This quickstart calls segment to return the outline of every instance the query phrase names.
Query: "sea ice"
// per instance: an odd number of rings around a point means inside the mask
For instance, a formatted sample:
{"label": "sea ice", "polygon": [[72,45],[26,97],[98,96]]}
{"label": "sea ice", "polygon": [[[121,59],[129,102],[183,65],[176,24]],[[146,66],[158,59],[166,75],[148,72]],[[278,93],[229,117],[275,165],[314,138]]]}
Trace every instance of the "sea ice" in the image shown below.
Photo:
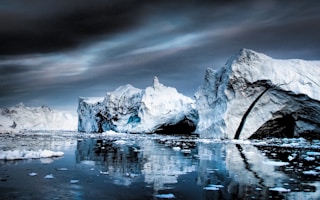
{"label": "sea ice", "polygon": [[41,150],[36,151],[20,150],[11,150],[7,151],[0,151],[0,160],[12,160],[31,159],[47,158],[51,157],[60,157],[64,155],[64,153],[59,151]]}
{"label": "sea ice", "polygon": [[271,165],[276,166],[280,166],[289,165],[289,163],[288,162],[284,162],[272,161],[264,161],[263,164]]}
{"label": "sea ice", "polygon": [[29,176],[37,176],[37,174],[38,173],[33,172],[29,173]]}
{"label": "sea ice", "polygon": [[51,174],[46,175],[44,178],[47,179],[54,179],[54,176]]}
{"label": "sea ice", "polygon": [[158,194],[154,197],[167,199],[175,198],[174,194],[170,193],[166,194]]}
{"label": "sea ice", "polygon": [[75,184],[79,183],[79,180],[73,179],[71,181],[70,179],[70,184]]}
{"label": "sea ice", "polygon": [[292,190],[281,187],[275,187],[273,188],[269,188],[270,191],[274,191],[283,192],[289,192]]}

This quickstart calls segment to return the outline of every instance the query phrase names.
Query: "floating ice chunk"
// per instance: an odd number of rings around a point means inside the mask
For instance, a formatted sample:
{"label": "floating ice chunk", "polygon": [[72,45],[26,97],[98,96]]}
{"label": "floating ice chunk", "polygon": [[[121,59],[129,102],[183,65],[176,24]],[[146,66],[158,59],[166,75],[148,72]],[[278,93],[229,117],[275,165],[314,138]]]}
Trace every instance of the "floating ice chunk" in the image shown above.
{"label": "floating ice chunk", "polygon": [[29,173],[29,176],[37,176],[37,174],[38,173],[33,172]]}
{"label": "floating ice chunk", "polygon": [[175,151],[180,151],[182,149],[179,147],[173,147],[172,149]]}
{"label": "floating ice chunk", "polygon": [[70,169],[66,168],[62,167],[63,168],[56,168],[57,171],[68,171]]}
{"label": "floating ice chunk", "polygon": [[274,191],[283,192],[289,192],[292,190],[281,187],[275,187],[273,188],[269,188],[270,191]]}
{"label": "floating ice chunk", "polygon": [[105,171],[101,171],[100,169],[100,174],[103,175],[109,175],[109,172]]}
{"label": "floating ice chunk", "polygon": [[158,194],[154,197],[158,198],[169,199],[175,198],[174,194],[170,193],[168,194]]}
{"label": "floating ice chunk", "polygon": [[308,170],[310,171],[303,171],[303,174],[308,175],[312,175],[316,176],[316,175],[320,174],[319,172],[312,170]]}
{"label": "floating ice chunk", "polygon": [[47,179],[54,179],[54,176],[51,174],[46,175],[44,178]]}
{"label": "floating ice chunk", "polygon": [[320,152],[307,152],[305,153],[309,156],[320,156]]}
{"label": "floating ice chunk", "polygon": [[124,144],[128,143],[124,140],[118,140],[113,143],[117,144]]}
{"label": "floating ice chunk", "polygon": [[71,181],[70,179],[70,184],[75,184],[79,183],[79,180],[73,179]]}
{"label": "floating ice chunk", "polygon": [[90,165],[95,165],[95,161],[87,160],[83,160],[82,162],[81,160],[81,164]]}
{"label": "floating ice chunk", "polygon": [[225,186],[221,185],[217,185],[211,184],[209,186],[220,188],[223,188]]}
{"label": "floating ice chunk", "polygon": [[320,170],[320,166],[319,166],[314,169],[316,170]]}
{"label": "floating ice chunk", "polygon": [[263,164],[275,166],[282,166],[289,165],[289,163],[288,162],[284,162],[270,161],[264,161]]}
{"label": "floating ice chunk", "polygon": [[203,188],[204,190],[208,190],[215,191],[220,189],[217,187],[212,186],[208,186]]}
{"label": "floating ice chunk", "polygon": [[313,157],[308,156],[304,158],[306,161],[314,161],[316,159]]}
{"label": "floating ice chunk", "polygon": [[181,152],[187,154],[191,153],[191,150],[189,149],[182,149]]}

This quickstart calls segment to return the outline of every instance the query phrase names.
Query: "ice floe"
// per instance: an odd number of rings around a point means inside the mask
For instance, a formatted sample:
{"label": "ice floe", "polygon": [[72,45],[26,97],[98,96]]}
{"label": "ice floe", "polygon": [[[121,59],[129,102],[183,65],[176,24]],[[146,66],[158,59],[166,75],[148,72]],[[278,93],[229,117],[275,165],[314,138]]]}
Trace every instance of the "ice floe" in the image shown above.
{"label": "ice floe", "polygon": [[175,198],[175,195],[171,193],[167,193],[169,194],[159,194],[155,195],[156,198],[160,198],[167,199]]}
{"label": "ice floe", "polygon": [[274,191],[283,192],[289,192],[292,190],[281,187],[275,187],[273,188],[269,188],[270,191]]}
{"label": "ice floe", "polygon": [[35,151],[21,150],[11,150],[7,151],[0,151],[0,160],[12,160],[31,159],[48,158],[53,157],[60,157],[64,155],[64,153],[60,151],[42,150]]}

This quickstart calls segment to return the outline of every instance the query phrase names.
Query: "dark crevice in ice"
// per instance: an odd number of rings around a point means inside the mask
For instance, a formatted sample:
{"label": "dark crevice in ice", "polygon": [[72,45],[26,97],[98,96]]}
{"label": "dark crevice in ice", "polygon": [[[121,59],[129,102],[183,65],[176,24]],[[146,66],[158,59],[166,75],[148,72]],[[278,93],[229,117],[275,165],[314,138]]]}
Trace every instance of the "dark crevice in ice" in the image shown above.
{"label": "dark crevice in ice", "polygon": [[241,132],[245,123],[246,119],[255,105],[259,100],[271,87],[268,85],[266,85],[266,89],[253,101],[247,110],[244,114],[242,118],[238,128],[234,137],[234,139],[239,139]]}

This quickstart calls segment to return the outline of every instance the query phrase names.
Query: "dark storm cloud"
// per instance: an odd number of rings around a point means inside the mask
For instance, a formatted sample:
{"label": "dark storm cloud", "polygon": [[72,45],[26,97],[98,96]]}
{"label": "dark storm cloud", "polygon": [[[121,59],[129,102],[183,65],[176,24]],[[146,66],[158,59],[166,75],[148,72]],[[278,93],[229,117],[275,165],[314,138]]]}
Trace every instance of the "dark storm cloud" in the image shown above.
{"label": "dark storm cloud", "polygon": [[42,53],[56,51],[73,47],[96,39],[96,37],[102,34],[112,34],[131,29],[140,24],[140,22],[155,12],[166,15],[168,13],[161,13],[166,9],[178,11],[186,5],[192,4],[192,1],[183,1],[183,3],[174,3],[168,0],[157,0],[152,2],[145,0],[136,1],[134,0],[93,0],[89,1],[83,0],[68,0],[64,1],[48,0],[34,0],[30,1],[16,0],[3,0],[0,6],[0,44],[0,55],[8,55],[8,54],[40,52]]}
{"label": "dark storm cloud", "polygon": [[0,81],[0,105],[14,104],[20,101],[27,101],[37,105],[46,103],[50,105],[72,105],[76,107],[77,96],[102,96],[107,91],[113,90],[118,86],[129,83],[141,88],[151,84],[153,76],[157,75],[164,84],[176,87],[185,94],[192,95],[202,82],[204,72],[207,67],[221,67],[229,57],[241,48],[250,48],[277,58],[319,59],[320,51],[320,12],[320,3],[316,1],[213,1],[174,1],[166,0],[150,1],[116,0],[112,1],[96,0],[91,1],[77,0],[62,1],[50,0],[33,0],[32,4],[22,0],[6,0],[0,6]]}

